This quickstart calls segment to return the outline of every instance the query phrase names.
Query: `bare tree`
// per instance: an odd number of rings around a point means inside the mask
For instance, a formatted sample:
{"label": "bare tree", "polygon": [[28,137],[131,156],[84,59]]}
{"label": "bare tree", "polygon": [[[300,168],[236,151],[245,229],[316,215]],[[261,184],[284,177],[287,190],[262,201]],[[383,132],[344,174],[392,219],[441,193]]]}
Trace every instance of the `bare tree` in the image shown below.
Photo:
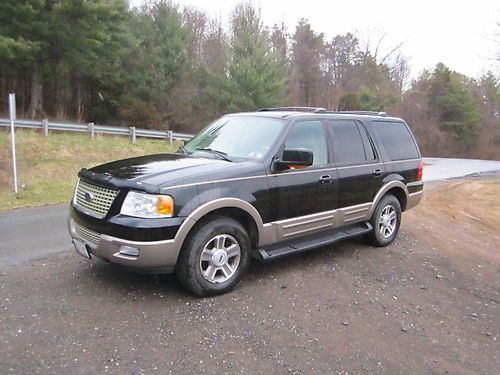
{"label": "bare tree", "polygon": [[324,48],[323,35],[315,33],[308,21],[303,18],[296,27],[296,31],[293,37],[292,54],[294,89],[292,95],[293,104],[311,106],[319,105],[322,98],[321,91],[323,80],[323,76],[321,66],[321,56]]}

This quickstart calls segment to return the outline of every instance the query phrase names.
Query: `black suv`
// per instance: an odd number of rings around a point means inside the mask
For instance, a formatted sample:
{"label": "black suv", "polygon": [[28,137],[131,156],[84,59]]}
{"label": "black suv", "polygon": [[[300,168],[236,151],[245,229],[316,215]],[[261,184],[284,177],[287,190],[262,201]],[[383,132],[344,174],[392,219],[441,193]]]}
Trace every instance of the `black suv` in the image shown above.
{"label": "black suv", "polygon": [[175,272],[182,285],[195,294],[201,296],[218,294],[231,290],[247,270],[252,257],[266,261],[324,246],[343,239],[364,235],[376,246],[386,246],[394,240],[401,224],[401,212],[413,207],[421,200],[423,187],[422,176],[423,163],[416,143],[407,124],[401,119],[388,116],[384,113],[358,112],[328,112],[323,109],[295,108],[271,108],[252,112],[226,115],[210,124],[174,154],[160,154],[121,160],[80,171],[70,210],[69,229],[77,252],[88,258],[93,256],[112,263],[153,272]]}

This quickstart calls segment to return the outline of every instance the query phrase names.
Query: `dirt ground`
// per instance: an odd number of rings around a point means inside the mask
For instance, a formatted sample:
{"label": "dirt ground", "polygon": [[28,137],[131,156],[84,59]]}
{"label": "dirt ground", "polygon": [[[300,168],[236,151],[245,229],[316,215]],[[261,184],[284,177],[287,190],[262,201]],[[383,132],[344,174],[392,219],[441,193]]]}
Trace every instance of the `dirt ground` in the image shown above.
{"label": "dirt ground", "polygon": [[181,290],[173,277],[135,274],[105,264],[87,261],[69,252],[18,266],[0,268],[0,374],[82,374],[97,373],[150,374],[375,374],[497,374],[500,367],[500,231],[500,176],[487,179],[469,179],[428,186],[421,205],[404,214],[400,236],[390,247],[382,249],[367,246],[362,240],[350,241],[268,264],[253,263],[249,274],[236,290],[226,295],[208,299],[193,298]]}

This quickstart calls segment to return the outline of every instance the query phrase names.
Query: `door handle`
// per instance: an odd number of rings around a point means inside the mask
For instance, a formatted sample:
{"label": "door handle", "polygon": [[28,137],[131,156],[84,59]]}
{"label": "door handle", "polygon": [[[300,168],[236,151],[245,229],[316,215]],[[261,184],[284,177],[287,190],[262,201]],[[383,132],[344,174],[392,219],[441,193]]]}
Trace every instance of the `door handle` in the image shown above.
{"label": "door handle", "polygon": [[382,170],[380,169],[376,169],[373,171],[373,175],[378,177],[382,175]]}
{"label": "door handle", "polygon": [[321,176],[321,179],[320,177],[319,181],[321,184],[327,183],[331,183],[332,181],[332,177],[329,175],[323,175],[325,176]]}

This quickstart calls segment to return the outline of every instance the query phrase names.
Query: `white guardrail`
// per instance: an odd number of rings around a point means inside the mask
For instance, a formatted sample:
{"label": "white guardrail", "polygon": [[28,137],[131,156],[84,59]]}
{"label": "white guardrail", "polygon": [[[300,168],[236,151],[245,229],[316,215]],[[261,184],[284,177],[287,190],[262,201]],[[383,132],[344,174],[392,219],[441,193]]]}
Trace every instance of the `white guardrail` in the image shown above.
{"label": "white guardrail", "polygon": [[[96,125],[93,123],[83,124],[79,124],[58,122],[54,122],[46,120],[28,120],[16,119],[14,123],[15,127],[22,128],[41,129],[46,136],[48,136],[50,130],[84,132],[89,133],[92,138],[94,138],[96,134],[108,134],[129,136],[130,141],[135,143],[137,137],[155,138],[162,139],[166,139],[171,143],[175,140],[180,140],[185,141],[191,139],[194,135],[170,131],[166,131],[143,129],[138,129],[135,127],[121,127],[102,125]],[[5,118],[0,118],[0,127],[10,127],[10,120]]]}

